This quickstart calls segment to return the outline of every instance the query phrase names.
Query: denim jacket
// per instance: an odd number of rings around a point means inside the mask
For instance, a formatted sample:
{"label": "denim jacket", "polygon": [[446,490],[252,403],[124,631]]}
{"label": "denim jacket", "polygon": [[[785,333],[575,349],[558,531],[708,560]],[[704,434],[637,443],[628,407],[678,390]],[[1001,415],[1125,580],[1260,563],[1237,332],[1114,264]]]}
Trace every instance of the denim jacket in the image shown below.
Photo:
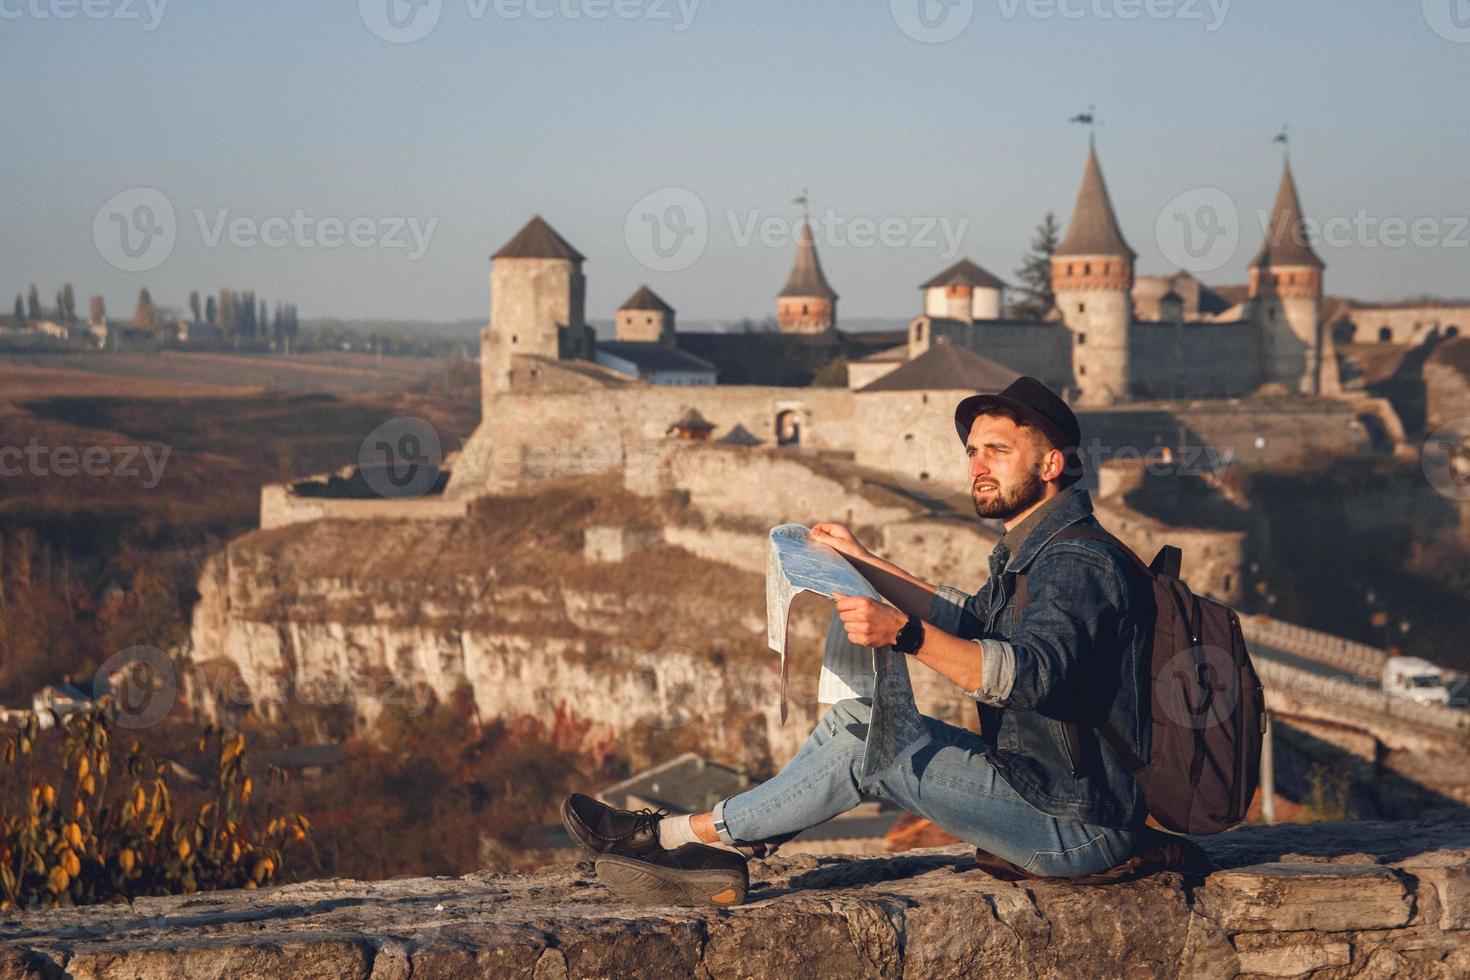
{"label": "denim jacket", "polygon": [[[1094,729],[1104,718],[1142,759],[1149,759],[1149,643],[1153,626],[1153,596],[1148,580],[1129,557],[1111,545],[1091,540],[1052,541],[1058,531],[1072,524],[1097,525],[1088,493],[1076,488],[1043,517],[1013,556],[1001,545],[990,556],[990,580],[973,597],[946,585],[935,597],[928,620],[950,634],[979,641],[982,651],[982,686],[971,694],[978,700],[989,762],[1018,794],[1043,813],[1109,827],[1130,828],[1142,823],[1146,812],[1139,789],[1124,763]],[[1019,571],[1027,573],[1028,599],[1019,616],[1013,602]],[[1078,723],[1080,758],[1074,759],[1064,735],[1064,722]]]}

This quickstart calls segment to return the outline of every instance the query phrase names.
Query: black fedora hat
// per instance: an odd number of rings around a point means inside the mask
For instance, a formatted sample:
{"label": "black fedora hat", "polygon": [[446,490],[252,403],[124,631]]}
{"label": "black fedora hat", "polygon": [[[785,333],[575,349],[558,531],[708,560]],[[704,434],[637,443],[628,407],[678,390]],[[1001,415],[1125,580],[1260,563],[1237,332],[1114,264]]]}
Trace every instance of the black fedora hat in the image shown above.
{"label": "black fedora hat", "polygon": [[1037,379],[1023,375],[998,394],[981,394],[964,398],[955,409],[955,422],[960,441],[966,443],[975,418],[986,408],[1002,407],[1010,410],[1019,418],[1043,432],[1055,447],[1067,455],[1069,483],[1081,477],[1081,461],[1078,451],[1081,440],[1080,424],[1072,410],[1062,398]]}

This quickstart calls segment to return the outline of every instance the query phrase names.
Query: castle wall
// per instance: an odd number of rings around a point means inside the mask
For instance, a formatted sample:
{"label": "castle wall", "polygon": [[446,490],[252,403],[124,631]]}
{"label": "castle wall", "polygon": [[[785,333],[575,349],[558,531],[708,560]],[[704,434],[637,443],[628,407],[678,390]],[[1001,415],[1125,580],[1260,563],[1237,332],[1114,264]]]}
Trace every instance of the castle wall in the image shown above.
{"label": "castle wall", "polygon": [[1171,323],[1134,323],[1129,331],[1131,383],[1141,398],[1172,398],[1184,392],[1190,397],[1233,397],[1247,394],[1262,384],[1260,334],[1250,322],[1230,323],[1185,323],[1178,333]]}
{"label": "castle wall", "polygon": [[[1346,315],[1354,327],[1353,342],[1360,343],[1388,342],[1402,344],[1419,344],[1434,334],[1448,335],[1452,327],[1455,335],[1470,336],[1470,306],[1426,305],[1410,307],[1380,307],[1360,306],[1349,310]],[[1385,328],[1390,333],[1386,339],[1380,335]]]}
{"label": "castle wall", "polygon": [[449,497],[476,496],[546,478],[608,472],[626,465],[631,448],[666,441],[669,426],[693,407],[716,426],[712,437],[720,438],[738,424],[770,446],[777,444],[777,418],[790,412],[800,429],[800,445],[817,449],[848,450],[852,443],[853,393],[846,389],[801,389],[747,386],[673,387],[633,384],[622,387],[589,387],[585,392],[562,394],[500,394],[487,397],[482,424],[466,444],[447,491]]}
{"label": "castle wall", "polygon": [[448,500],[438,496],[401,499],[348,499],[298,496],[292,493],[288,483],[262,486],[260,502],[260,528],[265,529],[326,519],[369,521],[398,520],[446,520],[466,516],[466,500]]}
{"label": "castle wall", "polygon": [[[944,337],[1019,373],[1035,377],[1059,391],[1074,385],[1071,360],[1072,335],[1063,324],[1051,322],[1026,323],[1022,322],[963,322],[937,320],[928,322],[922,342],[911,341],[911,358],[927,350],[935,338]],[[917,323],[910,336],[916,336]]]}
{"label": "castle wall", "polygon": [[968,496],[968,462],[954,425],[954,410],[959,401],[975,392],[974,391],[883,391],[859,393],[856,397],[853,452],[856,463],[895,479],[907,491],[927,500],[942,501]]}

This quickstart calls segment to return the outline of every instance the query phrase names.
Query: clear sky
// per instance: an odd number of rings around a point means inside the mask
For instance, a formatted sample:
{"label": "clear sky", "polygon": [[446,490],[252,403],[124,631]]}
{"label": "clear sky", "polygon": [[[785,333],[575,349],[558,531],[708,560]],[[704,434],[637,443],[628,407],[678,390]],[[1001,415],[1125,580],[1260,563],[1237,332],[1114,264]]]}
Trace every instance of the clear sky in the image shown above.
{"label": "clear sky", "polygon": [[[150,0],[0,0],[0,86],[5,104],[0,261],[4,308],[34,280],[48,304],[64,279],[124,316],[143,285],[162,303],[182,307],[189,289],[254,288],[263,298],[295,300],[304,317],[474,318],[487,316],[487,257],[538,211],[588,257],[588,315],[603,320],[644,281],[691,320],[767,316],[791,263],[795,196],[809,187],[821,254],[846,316],[906,318],[918,311],[917,283],[964,255],[1010,279],[1036,223],[1048,209],[1067,219],[1082,169],[1088,132],[1067,119],[1097,104],[1099,150],[1124,231],[1147,274],[1170,269],[1170,229],[1184,220],[1228,233],[1201,276],[1214,283],[1241,282],[1280,176],[1281,150],[1271,138],[1289,122],[1294,166],[1308,215],[1338,224],[1323,254],[1329,292],[1374,299],[1470,291],[1470,3],[1448,0],[938,0]],[[649,250],[650,220],[666,234],[690,230],[672,255]],[[1236,210],[1234,228],[1219,219],[1221,200]]]}

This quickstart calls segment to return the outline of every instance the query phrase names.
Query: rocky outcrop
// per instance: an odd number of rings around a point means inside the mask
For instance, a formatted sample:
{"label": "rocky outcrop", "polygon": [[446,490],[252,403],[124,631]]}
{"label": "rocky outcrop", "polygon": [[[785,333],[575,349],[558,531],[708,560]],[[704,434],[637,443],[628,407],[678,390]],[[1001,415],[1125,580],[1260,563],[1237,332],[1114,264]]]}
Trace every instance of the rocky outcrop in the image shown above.
{"label": "rocky outcrop", "polygon": [[137,901],[133,906],[32,912],[0,919],[0,978],[60,976],[144,980],[184,977],[416,978],[721,977],[1208,977],[1267,976],[1452,978],[1470,974],[1470,812],[1454,809],[1413,822],[1247,827],[1203,842],[1221,869],[1201,880],[1170,874],[1124,885],[1085,887],[1059,881],[1004,884],[976,869],[963,849],[931,850],[876,860],[802,856],[754,864],[751,903],[721,911],[639,907],[615,902],[585,863],[525,875],[471,874],[464,877],[361,882],[328,879],[267,889]]}

